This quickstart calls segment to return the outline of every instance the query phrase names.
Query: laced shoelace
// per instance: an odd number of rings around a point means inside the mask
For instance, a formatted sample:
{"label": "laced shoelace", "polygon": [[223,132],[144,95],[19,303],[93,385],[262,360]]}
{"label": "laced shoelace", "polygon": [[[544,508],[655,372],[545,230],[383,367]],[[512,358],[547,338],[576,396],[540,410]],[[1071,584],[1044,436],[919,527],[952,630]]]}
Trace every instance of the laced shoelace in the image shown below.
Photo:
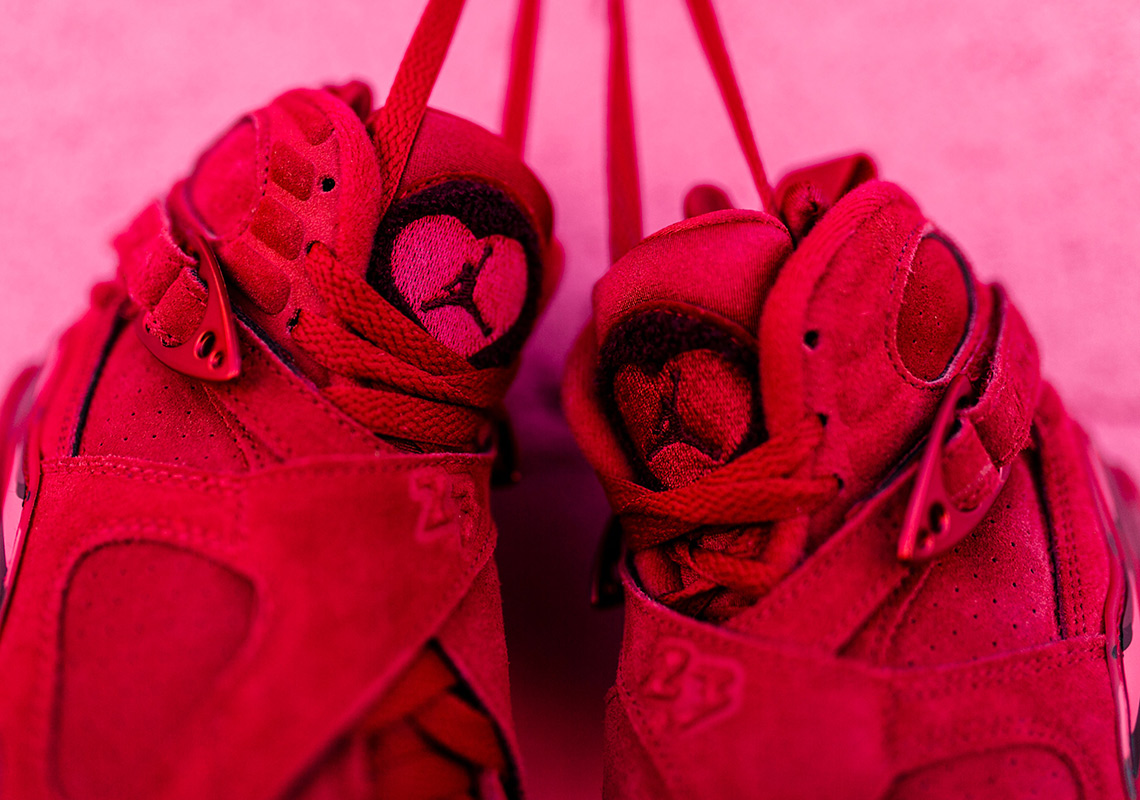
{"label": "laced shoelace", "polygon": [[[796,477],[824,436],[822,424],[817,417],[805,417],[797,427],[764,443],[696,481],[671,490],[654,491],[617,476],[601,476],[623,528],[626,544],[633,553],[659,547],[675,564],[695,577],[684,586],[657,599],[674,607],[726,589],[746,605],[766,593],[797,564],[803,554],[807,537],[806,515],[834,499],[840,489],[836,476]],[[797,523],[778,538],[768,537],[772,524],[791,519]]]}
{"label": "laced shoelace", "polygon": [[476,369],[380,297],[364,279],[348,271],[323,244],[315,244],[308,255],[307,268],[318,291],[327,301],[330,317],[300,311],[291,330],[292,339],[317,362],[354,383],[330,385],[323,392],[338,407],[381,436],[406,440],[426,449],[475,450],[485,444],[488,428],[517,369],[517,362],[508,367]]}
{"label": "laced shoelace", "polygon": [[[820,419],[809,416],[793,429],[775,437],[694,482],[671,490],[653,491],[621,478],[601,476],[621,523],[627,548],[635,552],[658,548],[689,577],[682,587],[656,598],[673,608],[699,604],[700,599],[727,592],[742,606],[755,601],[791,571],[804,555],[807,542],[807,515],[829,502],[840,491],[836,476],[797,477],[823,437]],[[615,261],[642,239],[641,205],[624,0],[609,0],[610,42],[608,117],[608,176],[611,258]],[[714,77],[764,210],[776,215],[773,191],[768,181],[711,0],[686,0],[694,28]],[[776,538],[770,535],[773,525],[787,521]]]}
{"label": "laced shoelace", "polygon": [[[425,450],[479,450],[485,446],[492,421],[503,416],[502,399],[518,368],[517,359],[507,367],[477,369],[383,299],[363,278],[346,269],[325,246],[317,244],[307,254],[307,267],[316,289],[325,300],[328,316],[300,312],[291,326],[291,337],[311,358],[348,382],[326,386],[323,393],[342,410],[381,436],[408,441]],[[371,784],[375,798],[506,798],[504,781],[510,767],[496,725],[434,644],[428,643],[397,682],[347,737],[364,748],[370,768]],[[381,207],[383,212],[393,199],[457,23],[464,0],[429,0],[383,106],[370,123],[385,181]],[[520,0],[503,114],[504,136],[511,149],[521,154],[524,147],[538,24],[538,0]]]}
{"label": "laced shoelace", "polygon": [[471,699],[454,671],[434,647],[426,647],[389,693],[365,717],[354,733],[355,742],[364,747],[374,797],[378,800],[389,798],[482,798],[489,800],[506,796],[501,779],[508,767],[492,721]]}

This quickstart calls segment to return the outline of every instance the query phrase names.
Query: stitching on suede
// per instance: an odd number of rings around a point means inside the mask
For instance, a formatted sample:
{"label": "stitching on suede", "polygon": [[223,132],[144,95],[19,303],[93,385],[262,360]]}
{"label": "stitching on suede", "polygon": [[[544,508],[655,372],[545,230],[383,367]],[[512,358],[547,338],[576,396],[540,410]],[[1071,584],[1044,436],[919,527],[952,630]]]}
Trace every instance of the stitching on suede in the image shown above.
{"label": "stitching on suede", "polygon": [[[362,429],[344,417],[343,412],[331,405],[319,395],[299,384],[293,376],[280,368],[263,352],[258,348],[251,351],[256,354],[255,358],[268,368],[269,373],[281,379],[286,386],[318,412],[321,418],[334,424],[351,437],[360,442],[368,441],[372,445],[371,436],[363,433]],[[293,450],[290,446],[282,442],[288,454],[292,454]],[[231,387],[227,387],[227,391],[236,398],[235,390]],[[255,419],[262,422],[261,418],[254,415]],[[367,435],[368,439],[362,438]]]}
{"label": "stitching on suede", "polygon": [[218,393],[227,398],[235,409],[241,413],[235,416],[245,416],[258,424],[260,437],[274,447],[275,453],[279,458],[283,456],[290,456],[294,454],[293,448],[274,432],[273,426],[267,426],[262,418],[250,405],[240,398],[236,391],[230,387],[226,387]]}
{"label": "stitching on suede", "polygon": [[[1084,797],[1084,789],[1090,785],[1096,789],[1090,796],[1103,797],[1103,788],[1098,771],[1083,748],[1073,755],[1072,740],[1052,726],[1029,724],[1015,717],[1004,716],[992,721],[990,728],[981,722],[975,722],[962,731],[955,731],[950,745],[944,749],[952,757],[960,754],[953,751],[965,749],[970,753],[977,755],[1017,747],[1029,747],[1043,750],[1062,762]],[[901,774],[905,775],[938,763],[944,759],[940,756],[931,761]],[[926,745],[937,754],[937,748]]]}
{"label": "stitching on suede", "polygon": [[[223,546],[229,544],[206,529],[173,521],[149,520],[145,522],[112,520],[86,531],[66,546],[58,563],[52,566],[53,578],[47,582],[48,601],[41,606],[41,624],[36,638],[41,650],[41,662],[51,665],[38,676],[38,700],[41,705],[39,719],[47,720],[51,731],[38,738],[43,742],[42,762],[45,766],[57,759],[58,737],[54,730],[58,721],[56,713],[63,684],[63,654],[64,615],[67,599],[77,568],[87,556],[109,546],[126,545],[143,542],[180,549],[206,559],[244,579],[249,579],[244,571],[213,553],[202,554],[179,546],[206,543]],[[50,769],[51,779],[58,787],[59,776],[56,769]]]}
{"label": "stitching on suede", "polygon": [[[1077,617],[1078,633],[1082,635],[1088,634],[1088,624],[1085,609],[1079,559],[1074,557],[1075,544],[1073,500],[1072,499],[1072,488],[1067,471],[1062,472],[1053,468],[1056,479],[1056,488],[1061,502],[1059,510],[1063,518],[1066,537],[1066,562],[1073,580],[1072,600]],[[1066,431],[1057,431],[1058,436],[1071,432],[1071,425],[1065,425]]]}
{"label": "stitching on suede", "polygon": [[322,463],[296,467],[270,468],[263,472],[252,473],[247,477],[250,482],[274,483],[292,480],[299,476],[308,475],[326,477],[341,475],[363,474],[376,475],[396,473],[406,473],[425,468],[440,467],[458,467],[460,473],[489,473],[491,457],[483,454],[463,456],[456,454],[443,456],[430,455],[420,456],[398,456],[382,457],[367,463]]}
{"label": "stitching on suede", "polygon": [[[452,615],[445,613],[450,605],[453,612],[472,589],[475,579],[485,566],[496,542],[496,531],[492,522],[489,526],[489,534],[475,555],[460,569],[451,589],[442,593],[438,601],[431,606],[430,612],[416,616],[413,631],[426,629],[426,633],[414,633],[409,642],[403,642],[406,658],[392,660],[385,672],[366,682],[352,702],[354,707],[361,705],[361,698],[378,698],[384,695],[407,666],[438,633]],[[322,743],[322,749],[342,736],[346,729],[342,728],[332,732],[330,739]],[[297,777],[292,770],[286,769],[287,781],[291,783]]]}
{"label": "stitching on suede", "polygon": [[247,232],[257,209],[265,198],[269,176],[269,121],[261,118],[266,109],[260,109],[249,114],[236,124],[239,125],[247,119],[253,124],[255,133],[255,144],[258,169],[261,179],[258,193],[257,202],[251,204],[238,224],[226,243],[234,243]]}
{"label": "stitching on suede", "polygon": [[838,647],[852,638],[858,628],[873,611],[881,605],[884,594],[888,594],[906,577],[908,570],[900,568],[890,569],[881,577],[857,601],[849,606],[849,611],[833,623],[824,640],[833,648]]}
{"label": "stitching on suede", "polygon": [[143,467],[121,462],[114,457],[92,456],[80,456],[78,457],[50,459],[43,462],[41,468],[43,476],[53,474],[87,476],[94,475],[136,478],[149,483],[161,484],[178,483],[209,488],[226,493],[233,493],[238,486],[234,480],[221,476],[183,472],[170,469]]}
{"label": "stitching on suede", "polygon": [[[1096,787],[1096,796],[1101,796],[1103,789],[1100,774],[1085,748],[1079,748],[1073,753],[1073,739],[1051,725],[1032,724],[1012,717],[1004,717],[995,722],[1004,725],[1002,732],[1006,737],[1019,736],[1053,745],[1057,755],[1070,766],[1078,783],[1082,785],[1090,784]],[[1100,661],[1103,656],[1103,644],[1094,641],[1083,654],[1079,651],[1063,654],[1051,663],[1043,663],[1030,670],[1007,669],[998,673],[994,684],[1020,680],[1025,674],[1037,675],[1055,672],[1058,667],[1077,666],[1083,663]],[[912,693],[908,696],[918,701],[935,699],[951,695],[958,689],[954,686],[947,686],[943,681],[942,692],[924,691]],[[981,737],[976,733],[968,733],[964,736],[955,731],[955,737],[958,742],[967,744]],[[892,686],[891,695],[893,701],[902,696]],[[992,676],[995,671],[990,670],[980,673],[986,677]],[[970,727],[976,730],[979,722]]]}
{"label": "stitching on suede", "polygon": [[[1053,646],[1048,651],[1019,657],[1014,664],[1001,666],[981,665],[955,669],[956,682],[949,685],[944,674],[914,676],[906,671],[892,671],[888,673],[886,688],[891,698],[908,697],[918,700],[936,699],[963,691],[962,684],[986,682],[998,684],[1020,681],[1027,675],[1054,674],[1059,668],[1099,662],[1103,655],[1103,637]],[[763,649],[717,632],[694,627],[691,631],[669,617],[655,619],[658,629],[653,642],[669,634],[684,636],[695,642],[700,641],[711,644],[719,652],[729,652],[739,655],[763,656]],[[1025,730],[1062,746],[1070,741],[1059,735],[1050,727],[1025,725]],[[1079,751],[1076,756],[1086,768],[1078,770],[1092,785],[1101,786],[1098,774],[1086,753]],[[624,675],[621,689],[626,690]],[[889,724],[889,718],[883,722]]]}
{"label": "stitching on suede", "polygon": [[304,475],[332,476],[363,473],[372,475],[409,472],[417,469],[455,467],[461,472],[477,473],[490,471],[491,456],[486,454],[451,454],[447,455],[399,456],[381,457],[366,463],[347,462],[278,467],[271,467],[264,471],[253,472],[239,478],[186,472],[163,468],[145,467],[119,462],[116,457],[95,456],[44,460],[42,467],[42,474],[79,475],[115,475],[136,478],[147,482],[164,484],[179,483],[208,487],[222,492],[231,493],[238,491],[242,483],[286,481]]}
{"label": "stitching on suede", "polygon": [[1061,598],[1068,602],[1058,608],[1059,612],[1066,606],[1070,606],[1076,635],[1086,635],[1088,629],[1081,589],[1079,566],[1073,556],[1073,514],[1070,487],[1064,475],[1060,474],[1053,461],[1054,444],[1060,449],[1062,433],[1060,422],[1053,420],[1041,420],[1040,430],[1042,449],[1041,464],[1045,479],[1044,487],[1050,514],[1050,523],[1053,530],[1057,559],[1063,563],[1068,586],[1057,586],[1061,591]]}
{"label": "stitching on suede", "polygon": [[[994,665],[983,663],[976,663],[954,669],[958,681],[976,684],[984,682],[997,685],[1018,681],[1027,675],[1055,674],[1058,669],[1102,662],[1104,654],[1104,643],[1102,635],[1091,639],[1070,640],[1049,646],[1047,651],[1027,655],[1015,656],[1012,663]],[[944,675],[929,675],[915,676],[901,672],[894,679],[902,688],[911,687],[909,695],[919,699],[928,699],[948,696],[960,691],[959,685],[947,683]]]}
{"label": "stitching on suede", "polygon": [[[788,589],[779,595],[777,602],[764,605],[758,617],[767,620],[781,613],[790,606],[794,606],[805,593],[810,592],[822,582],[827,582],[837,563],[845,563],[848,559],[847,553],[861,544],[864,537],[882,538],[890,535],[890,528],[880,527],[899,501],[893,498],[882,506],[877,515],[843,538],[836,547],[825,555],[810,572],[803,572],[803,579],[793,582]],[[870,611],[879,605],[884,587],[903,579],[909,570],[888,569],[856,602],[849,605],[847,611],[832,622],[827,631],[819,635],[818,640],[830,649],[840,645],[852,635],[852,628]],[[836,636],[843,636],[840,642],[833,641]],[[867,528],[873,529],[870,533],[865,532]]]}
{"label": "stitching on suede", "polygon": [[[901,623],[902,611],[899,607],[900,597],[913,589],[913,581],[904,580],[889,594],[884,599],[878,610],[883,612],[882,616],[864,629],[866,660],[873,666],[885,666],[887,648],[893,638],[893,632]],[[894,607],[894,619],[888,618],[886,613]],[[849,647],[856,646],[854,640]]]}
{"label": "stitching on suede", "polygon": [[913,607],[926,584],[929,577],[934,568],[935,563],[929,563],[917,574],[908,587],[908,582],[904,580],[896,589],[891,597],[897,597],[904,594],[896,608],[894,617],[888,624],[884,625],[877,642],[875,641],[877,661],[885,664],[888,650],[895,641],[897,635],[902,626],[902,620]]}
{"label": "stitching on suede", "polygon": [[[642,741],[644,749],[673,795],[677,795],[684,785],[680,768],[674,764],[672,759],[661,759],[662,745],[662,737],[648,719],[635,694],[628,689],[626,671],[619,671],[618,696],[624,701],[622,705],[630,711],[631,724],[634,716],[639,724],[630,726]],[[655,641],[660,641],[661,637],[655,637]]]}
{"label": "stitching on suede", "polygon": [[207,401],[228,431],[233,435],[235,443],[242,457],[246,471],[251,469],[250,455],[255,459],[259,468],[264,466],[264,458],[258,450],[254,438],[248,428],[234,415],[226,409],[214,390],[209,386],[203,386],[204,393]]}
{"label": "stitching on suede", "polygon": [[909,234],[897,261],[889,293],[891,300],[891,309],[886,318],[884,333],[884,347],[888,354],[889,361],[897,374],[908,384],[915,388],[928,393],[941,389],[948,381],[949,368],[933,382],[925,382],[910,373],[901,362],[901,357],[897,350],[897,335],[891,336],[896,332],[904,292],[900,291],[896,303],[895,292],[899,287],[899,277],[904,274],[907,280],[902,280],[902,288],[913,274],[913,262],[917,255],[917,250],[926,235],[934,230],[933,224],[927,221]]}

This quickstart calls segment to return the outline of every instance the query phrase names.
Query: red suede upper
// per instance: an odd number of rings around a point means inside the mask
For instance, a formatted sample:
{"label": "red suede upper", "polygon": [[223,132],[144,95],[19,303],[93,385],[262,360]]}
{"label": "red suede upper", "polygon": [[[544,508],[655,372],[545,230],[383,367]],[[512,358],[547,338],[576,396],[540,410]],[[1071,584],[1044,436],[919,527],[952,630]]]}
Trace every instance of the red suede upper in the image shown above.
{"label": "red suede upper", "polygon": [[[575,347],[564,384],[568,419],[618,511],[631,557],[623,564],[628,616],[622,661],[607,713],[607,795],[626,797],[716,797],[764,794],[797,797],[1123,796],[1124,787],[1106,623],[1112,564],[1105,540],[1111,529],[1098,518],[1082,433],[1040,379],[1034,342],[1001,288],[978,284],[963,257],[899,188],[882,182],[819,179],[848,168],[838,161],[789,176],[775,192],[800,228],[795,249],[776,219],[753,215],[773,231],[768,241],[726,224],[726,211],[701,215],[649,238],[616,263],[595,290],[595,317]],[[660,289],[654,264],[685,264],[685,287],[660,308],[681,307],[689,318],[721,320],[725,308],[763,310],[733,318],[748,325],[737,338],[756,347],[759,405],[766,436],[733,462],[709,458],[708,448],[736,438],[740,385],[715,338],[691,338],[667,381],[641,366],[620,368],[612,391],[613,330],[624,336]],[[982,523],[941,557],[909,564],[898,559],[899,534],[921,452],[946,386],[961,372],[973,386],[939,465],[956,506],[968,509],[1000,492]],[[664,479],[640,442],[658,437],[665,400],[695,439]],[[713,247],[681,232],[695,227],[723,231]],[[728,306],[716,286],[741,286]],[[799,505],[776,502],[800,493]]]}
{"label": "red suede upper", "polygon": [[[496,417],[525,339],[557,276],[549,200],[533,175],[497,137],[452,116],[429,111],[387,212],[381,219],[381,172],[369,129],[370,93],[358,83],[327,90],[293,90],[243,118],[206,153],[165,202],[152,204],[117,241],[121,280],[96,288],[93,309],[62,339],[56,363],[41,380],[35,403],[9,425],[29,442],[19,553],[11,553],[0,648],[0,796],[25,798],[182,797],[413,797],[419,791],[494,798],[519,792],[488,497]],[[230,382],[209,383],[173,369],[145,347],[138,325],[169,346],[191,341],[205,318],[208,295],[188,230],[209,236],[236,314],[242,372]]]}

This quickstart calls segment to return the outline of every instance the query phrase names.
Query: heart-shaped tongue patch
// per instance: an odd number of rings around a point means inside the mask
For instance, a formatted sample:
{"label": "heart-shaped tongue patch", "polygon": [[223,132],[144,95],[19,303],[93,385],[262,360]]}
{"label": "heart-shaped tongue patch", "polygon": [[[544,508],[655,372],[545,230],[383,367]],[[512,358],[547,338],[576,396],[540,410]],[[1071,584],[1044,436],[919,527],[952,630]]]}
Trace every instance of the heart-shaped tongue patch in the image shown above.
{"label": "heart-shaped tongue patch", "polygon": [[462,221],[451,215],[430,215],[418,219],[406,226],[397,237],[391,252],[392,281],[422,325],[442,343],[465,357],[469,357],[498,339],[517,321],[526,299],[527,271],[525,252],[518,241],[499,235],[477,238]]}
{"label": "heart-shaped tongue patch", "polygon": [[386,215],[377,232],[367,279],[386,299],[426,329],[437,340],[478,367],[505,365],[514,357],[525,338],[537,312],[541,264],[535,232],[517,205],[499,189],[469,180],[456,180],[430,186],[398,200]]}
{"label": "heart-shaped tongue patch", "polygon": [[750,449],[765,438],[760,410],[755,349],[724,328],[712,322],[667,311],[652,311],[635,316],[613,330],[603,350],[601,376],[609,391],[603,391],[609,411],[623,432],[627,450],[647,486],[670,489],[688,484]]}
{"label": "heart-shaped tongue patch", "polygon": [[615,376],[614,397],[634,446],[651,473],[669,489],[689,483],[722,464],[738,450],[751,426],[752,408],[751,385],[740,369],[710,350],[690,350],[670,359],[661,371],[651,378],[639,367],[626,365]]}

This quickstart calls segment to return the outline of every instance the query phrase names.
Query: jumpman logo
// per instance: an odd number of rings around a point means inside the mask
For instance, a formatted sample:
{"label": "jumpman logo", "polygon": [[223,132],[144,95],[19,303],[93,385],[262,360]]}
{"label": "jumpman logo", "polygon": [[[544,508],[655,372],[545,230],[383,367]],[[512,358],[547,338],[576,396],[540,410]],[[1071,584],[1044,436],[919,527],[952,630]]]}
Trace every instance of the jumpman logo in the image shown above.
{"label": "jumpman logo", "polygon": [[421,303],[419,311],[424,312],[453,305],[465,310],[473,319],[484,337],[492,336],[493,329],[485,320],[474,298],[474,293],[479,276],[493,250],[492,244],[487,242],[478,264],[474,264],[470,261],[465,261],[462,269],[456,277],[441,289],[441,294]]}
{"label": "jumpman logo", "polygon": [[690,430],[679,412],[678,403],[679,384],[681,376],[676,366],[669,369],[670,391],[668,397],[663,393],[660,398],[660,407],[652,431],[651,446],[645,457],[651,459],[669,444],[682,443],[690,446],[714,460],[719,461],[723,455],[721,448],[707,442],[696,433]]}

